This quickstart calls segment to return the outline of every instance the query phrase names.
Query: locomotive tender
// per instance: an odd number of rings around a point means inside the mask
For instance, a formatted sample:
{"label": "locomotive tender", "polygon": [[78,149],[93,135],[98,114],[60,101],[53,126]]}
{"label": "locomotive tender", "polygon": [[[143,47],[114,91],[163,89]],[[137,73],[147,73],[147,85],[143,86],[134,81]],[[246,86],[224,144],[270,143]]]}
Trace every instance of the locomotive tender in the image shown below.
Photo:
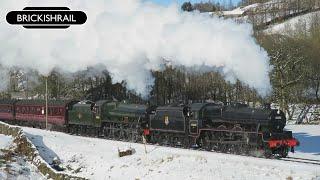
{"label": "locomotive tender", "polygon": [[[139,104],[130,104],[112,101],[102,100],[96,102],[88,101],[55,101],[51,100],[48,104],[48,123],[51,129],[69,132],[68,133],[103,137],[110,139],[121,140],[133,142],[142,142],[142,134],[149,143],[171,146],[175,146],[187,148],[192,147],[199,147],[206,150],[242,154],[262,153],[267,157],[274,155],[282,157],[286,157],[289,150],[294,151],[294,147],[300,144],[292,135],[292,131],[284,131],[284,127],[286,123],[285,115],[282,111],[269,109],[261,109],[251,108],[246,105],[240,104],[234,104],[226,106],[220,103],[194,103],[190,105],[173,105],[157,107],[149,107]],[[17,124],[43,128],[45,124],[45,102],[41,100],[0,100],[0,120],[13,124]]]}

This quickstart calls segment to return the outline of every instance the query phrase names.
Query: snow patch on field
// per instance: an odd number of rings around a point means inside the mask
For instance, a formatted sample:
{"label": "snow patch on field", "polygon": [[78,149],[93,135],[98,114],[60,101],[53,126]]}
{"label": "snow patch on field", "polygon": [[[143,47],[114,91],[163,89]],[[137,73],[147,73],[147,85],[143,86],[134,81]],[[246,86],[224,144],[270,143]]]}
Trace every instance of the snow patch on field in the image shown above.
{"label": "snow patch on field", "polygon": [[6,136],[2,134],[0,134],[0,149],[5,149],[9,148],[13,140],[14,139],[10,136]]}
{"label": "snow patch on field", "polygon": [[22,157],[18,156],[14,154],[10,155],[10,157],[6,154],[7,150],[8,150],[16,145],[13,142],[13,137],[11,136],[6,136],[2,134],[0,134],[0,180],[12,180],[16,179],[21,180],[43,180],[45,179],[43,175],[38,171],[36,167],[28,162]]}
{"label": "snow patch on field", "polygon": [[[102,139],[74,136],[58,132],[54,132],[30,128],[23,128],[28,138],[33,142],[40,152],[40,155],[50,163],[55,156],[60,159],[66,172],[92,179],[176,179],[274,179],[285,179],[291,177],[295,179],[311,179],[320,176],[320,171],[319,166],[301,164],[269,159],[264,159],[201,151],[163,147],[151,145],[146,145],[147,153],[145,155],[145,148],[143,144],[139,144],[106,140]],[[130,147],[137,151],[132,156],[118,157],[118,148],[125,148]],[[299,152],[314,155],[307,152],[303,152],[303,146]]]}

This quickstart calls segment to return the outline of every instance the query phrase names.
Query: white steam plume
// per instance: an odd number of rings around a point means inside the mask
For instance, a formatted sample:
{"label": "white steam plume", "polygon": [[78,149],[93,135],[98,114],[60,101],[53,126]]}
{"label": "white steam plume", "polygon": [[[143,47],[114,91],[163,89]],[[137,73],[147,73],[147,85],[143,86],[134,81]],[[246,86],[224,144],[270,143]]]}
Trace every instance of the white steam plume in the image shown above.
{"label": "white steam plume", "polygon": [[[214,67],[222,67],[227,80],[232,80],[237,78],[246,84],[257,89],[263,95],[267,93],[270,86],[268,74],[269,70],[269,60],[266,52],[258,46],[252,36],[252,27],[248,24],[238,24],[230,20],[225,20],[196,12],[191,13],[181,12],[177,5],[166,7],[159,6],[147,1],[135,0],[114,0],[96,1],[80,0],[75,1],[63,0],[50,1],[46,0],[1,0],[0,5],[0,59],[0,64],[6,67],[18,66],[37,69],[41,74],[46,74],[56,67],[71,72],[82,70],[89,66],[93,66],[97,64],[104,64],[112,76],[114,81],[126,80],[129,89],[133,89],[142,94],[147,94],[146,86],[153,83],[150,73],[151,69],[156,70],[160,68],[163,58],[172,61],[173,65],[183,65],[187,67],[202,65]],[[73,10],[82,10],[87,14],[88,20],[84,25],[72,26],[65,30],[45,30],[25,29],[20,26],[9,25],[5,20],[6,13],[12,10],[21,10],[27,6],[66,6]]]}

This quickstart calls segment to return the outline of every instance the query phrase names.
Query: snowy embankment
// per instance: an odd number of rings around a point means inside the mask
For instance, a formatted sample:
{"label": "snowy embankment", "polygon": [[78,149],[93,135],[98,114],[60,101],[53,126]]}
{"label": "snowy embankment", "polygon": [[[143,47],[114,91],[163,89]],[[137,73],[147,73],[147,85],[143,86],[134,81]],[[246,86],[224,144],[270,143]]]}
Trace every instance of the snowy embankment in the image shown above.
{"label": "snowy embankment", "polygon": [[22,157],[10,153],[10,148],[14,147],[15,145],[13,142],[14,138],[11,136],[7,136],[0,134],[0,179],[11,179],[32,180],[44,180],[45,178],[37,169],[37,168],[28,162]]}
{"label": "snowy embankment", "polygon": [[312,12],[294,17],[283,22],[278,24],[273,25],[264,30],[265,33],[272,34],[277,33],[282,34],[286,34],[289,32],[294,31],[299,28],[308,31],[311,27],[312,22],[314,19],[315,18],[320,16],[320,10],[314,12]]}
{"label": "snowy embankment", "polygon": [[[74,136],[58,132],[53,132],[30,128],[23,128],[28,138],[35,144],[41,155],[48,163],[52,162],[53,158],[57,157],[61,160],[66,172],[91,179],[192,179],[284,179],[288,178],[299,179],[315,179],[320,177],[320,166],[289,162],[272,159],[265,159],[201,151],[146,145],[147,154],[145,154],[145,148],[143,144],[139,144],[123,142],[113,141],[103,139]],[[320,141],[320,131],[316,131],[320,126],[289,126],[288,128],[297,132],[297,137],[301,139],[302,146],[297,149],[297,156],[304,157],[319,158],[320,154],[320,147],[313,144]],[[122,157],[118,157],[118,148],[123,148],[126,147],[131,147],[135,149],[136,153],[130,156]],[[310,133],[308,128],[312,127]],[[301,128],[301,132],[297,130]]]}

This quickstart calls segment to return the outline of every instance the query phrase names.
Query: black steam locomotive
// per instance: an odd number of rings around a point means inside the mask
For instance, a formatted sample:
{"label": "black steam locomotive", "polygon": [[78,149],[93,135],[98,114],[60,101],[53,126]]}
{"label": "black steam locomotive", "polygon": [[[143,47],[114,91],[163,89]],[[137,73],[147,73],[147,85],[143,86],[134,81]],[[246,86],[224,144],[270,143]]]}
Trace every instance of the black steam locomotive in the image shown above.
{"label": "black steam locomotive", "polygon": [[277,155],[281,157],[286,157],[289,150],[294,151],[294,147],[300,143],[292,137],[292,132],[283,130],[286,123],[285,115],[282,111],[267,109],[259,109],[251,108],[243,104],[235,104],[227,106],[217,103],[195,103],[188,106],[172,106],[158,107],[154,113],[149,116],[149,134],[150,142],[175,146],[179,145],[188,147],[192,145],[198,146],[210,151],[212,150],[216,151],[245,154],[256,153],[262,153],[266,156]]}
{"label": "black steam locomotive", "polygon": [[13,124],[24,125],[43,128],[45,125],[46,114],[48,115],[48,127],[55,130],[65,131],[72,134],[91,135],[111,139],[135,142],[142,142],[143,136],[148,143],[188,148],[193,147],[201,148],[210,151],[212,150],[222,152],[245,154],[257,153],[268,157],[275,155],[282,157],[286,157],[289,150],[293,151],[295,146],[300,144],[292,135],[292,131],[284,131],[284,127],[286,123],[285,114],[281,111],[268,108],[261,109],[251,108],[246,105],[238,103],[226,106],[220,103],[194,103],[190,105],[173,105],[157,107],[103,100],[95,102],[87,101],[48,101],[48,112],[46,112],[45,102],[40,100],[0,100],[0,120]]}

